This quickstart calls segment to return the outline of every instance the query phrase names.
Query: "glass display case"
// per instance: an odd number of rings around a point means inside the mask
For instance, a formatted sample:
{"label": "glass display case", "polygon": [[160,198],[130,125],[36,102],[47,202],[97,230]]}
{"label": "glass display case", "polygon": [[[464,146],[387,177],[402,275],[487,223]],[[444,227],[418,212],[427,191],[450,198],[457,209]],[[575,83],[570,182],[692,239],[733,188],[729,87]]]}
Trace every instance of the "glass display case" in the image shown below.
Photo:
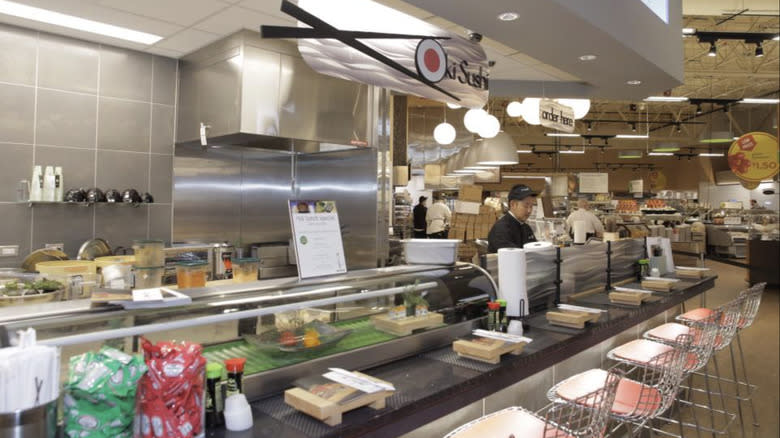
{"label": "glass display case", "polygon": [[400,266],[351,272],[344,275],[304,281],[290,278],[214,286],[187,290],[192,302],[186,306],[128,310],[118,306],[93,307],[89,299],[0,309],[0,342],[15,344],[15,332],[30,327],[36,329],[39,342],[62,347],[63,375],[67,375],[67,364],[70,357],[108,344],[128,352],[138,351],[140,337],[155,341],[179,340],[202,343],[207,360],[218,362],[237,357],[245,358],[244,390],[251,400],[284,389],[295,379],[334,367],[365,369],[445,345],[477,328],[486,312],[486,301],[495,299],[496,287],[492,279],[481,267],[460,263],[452,266]]}

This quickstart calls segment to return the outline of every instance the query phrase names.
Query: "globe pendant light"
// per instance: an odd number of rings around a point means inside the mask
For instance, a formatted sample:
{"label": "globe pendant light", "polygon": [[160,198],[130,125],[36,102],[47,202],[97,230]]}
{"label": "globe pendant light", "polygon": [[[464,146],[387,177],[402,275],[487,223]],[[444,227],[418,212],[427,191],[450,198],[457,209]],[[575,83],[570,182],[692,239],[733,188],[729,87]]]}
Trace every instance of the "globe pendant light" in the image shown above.
{"label": "globe pendant light", "polygon": [[482,123],[482,119],[488,115],[483,109],[479,108],[477,109],[471,109],[466,112],[463,119],[465,128],[470,132],[477,133]]}
{"label": "globe pendant light", "polygon": [[511,117],[518,117],[522,116],[523,108],[523,104],[517,101],[511,101],[507,106],[506,110],[507,114]]}
{"label": "globe pendant light", "polygon": [[450,124],[446,122],[442,122],[435,127],[433,134],[435,141],[439,144],[444,145],[448,145],[452,143],[456,137],[456,131],[454,127]]}
{"label": "globe pendant light", "polygon": [[590,99],[556,99],[557,102],[563,105],[570,106],[573,110],[575,119],[581,119],[587,115],[589,111],[590,107]]}
{"label": "globe pendant light", "polygon": [[495,137],[486,139],[476,145],[477,159],[477,164],[487,166],[513,165],[518,163],[517,147],[511,137],[511,136],[504,132],[499,132]]}
{"label": "globe pendant light", "polygon": [[500,129],[500,123],[498,119],[492,115],[488,114],[481,120],[481,124],[479,128],[478,133],[481,137],[487,139],[495,137],[499,133]]}
{"label": "globe pendant light", "polygon": [[539,98],[525,98],[522,103],[522,110],[521,114],[526,123],[533,125],[540,125],[541,123],[539,115],[539,106],[541,99]]}

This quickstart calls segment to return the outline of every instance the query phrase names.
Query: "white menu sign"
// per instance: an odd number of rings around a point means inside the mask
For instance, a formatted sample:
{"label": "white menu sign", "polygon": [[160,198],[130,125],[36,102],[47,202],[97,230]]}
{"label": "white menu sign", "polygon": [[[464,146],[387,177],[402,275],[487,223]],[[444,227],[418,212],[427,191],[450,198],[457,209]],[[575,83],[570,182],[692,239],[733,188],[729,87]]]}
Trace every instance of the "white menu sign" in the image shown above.
{"label": "white menu sign", "polygon": [[608,173],[579,173],[579,193],[609,193],[608,184]]}
{"label": "white menu sign", "polygon": [[299,278],[302,279],[337,274],[346,272],[346,266],[339,220],[338,215],[334,201],[318,200],[289,200],[289,206]]}
{"label": "white menu sign", "polygon": [[574,112],[572,108],[549,99],[542,99],[539,105],[539,117],[542,126],[568,133],[573,133],[575,126]]}
{"label": "white menu sign", "polygon": [[637,180],[633,180],[629,181],[629,192],[632,193],[643,193],[643,181],[644,180],[641,179]]}

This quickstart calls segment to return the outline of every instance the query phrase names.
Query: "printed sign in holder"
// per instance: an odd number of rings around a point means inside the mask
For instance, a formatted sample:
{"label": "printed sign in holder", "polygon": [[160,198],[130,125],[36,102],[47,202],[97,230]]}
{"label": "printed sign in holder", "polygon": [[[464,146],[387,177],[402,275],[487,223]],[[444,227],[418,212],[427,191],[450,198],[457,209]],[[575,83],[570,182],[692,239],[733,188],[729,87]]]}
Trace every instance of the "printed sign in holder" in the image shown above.
{"label": "printed sign in holder", "polygon": [[289,200],[288,204],[294,241],[299,279],[304,279],[344,273],[347,272],[339,219],[337,209],[334,201],[324,200]]}

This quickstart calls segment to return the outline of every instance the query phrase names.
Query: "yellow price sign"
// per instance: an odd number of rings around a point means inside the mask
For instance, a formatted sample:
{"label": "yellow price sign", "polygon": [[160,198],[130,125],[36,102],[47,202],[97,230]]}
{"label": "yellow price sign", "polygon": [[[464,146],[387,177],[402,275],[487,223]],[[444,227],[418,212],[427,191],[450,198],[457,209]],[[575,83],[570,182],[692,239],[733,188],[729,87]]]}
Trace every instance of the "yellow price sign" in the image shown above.
{"label": "yellow price sign", "polygon": [[756,182],[774,177],[780,169],[778,162],[778,139],[769,134],[761,132],[753,132],[744,135],[732,143],[728,151],[728,162],[731,169],[741,180]]}

